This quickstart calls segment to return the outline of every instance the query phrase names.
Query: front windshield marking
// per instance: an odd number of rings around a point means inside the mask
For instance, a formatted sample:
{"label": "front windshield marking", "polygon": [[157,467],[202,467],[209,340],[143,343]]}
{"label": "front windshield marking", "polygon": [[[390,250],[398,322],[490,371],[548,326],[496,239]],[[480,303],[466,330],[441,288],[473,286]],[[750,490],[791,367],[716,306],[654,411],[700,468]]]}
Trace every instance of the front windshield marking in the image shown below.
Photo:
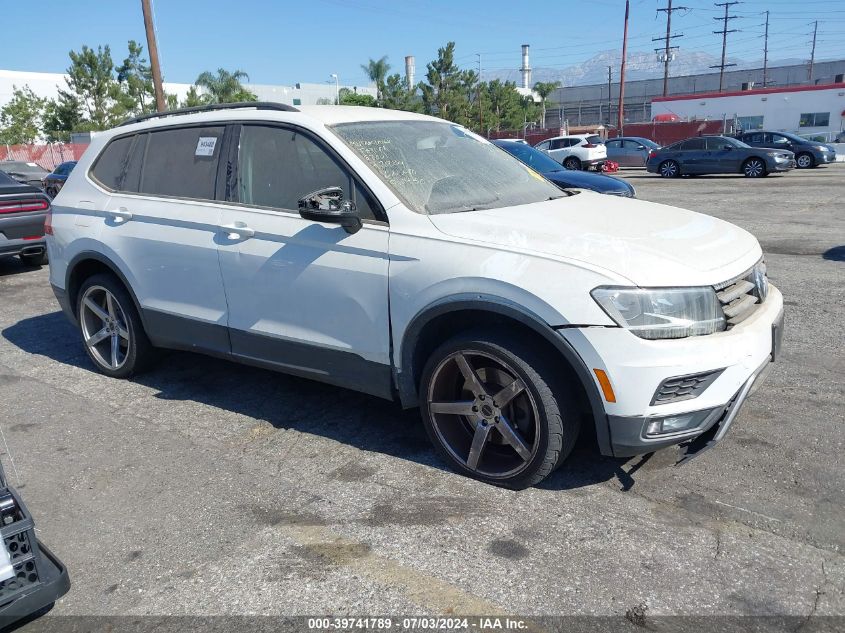
{"label": "front windshield marking", "polygon": [[457,125],[446,122],[417,121],[385,121],[346,123],[333,126],[333,131],[383,179],[412,210],[425,214],[439,214],[507,207],[544,201],[561,196],[561,191],[534,171],[481,137]]}

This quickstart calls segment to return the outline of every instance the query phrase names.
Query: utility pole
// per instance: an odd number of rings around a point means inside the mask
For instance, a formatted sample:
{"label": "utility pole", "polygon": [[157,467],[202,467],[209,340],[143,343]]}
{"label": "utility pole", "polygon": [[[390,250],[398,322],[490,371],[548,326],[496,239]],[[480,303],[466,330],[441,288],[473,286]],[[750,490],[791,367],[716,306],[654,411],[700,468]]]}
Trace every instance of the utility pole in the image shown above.
{"label": "utility pole", "polygon": [[483,123],[483,104],[481,94],[481,78],[482,68],[481,53],[476,53],[478,66],[478,80],[477,95],[479,111],[479,128],[482,134],[484,130]]}
{"label": "utility pole", "polygon": [[606,118],[608,127],[611,121],[611,97],[612,75],[612,66],[608,66],[608,87],[607,110],[607,116]]}
{"label": "utility pole", "polygon": [[672,7],[672,0],[668,0],[668,7],[656,9],[659,12],[666,12],[667,16],[667,20],[666,33],[665,37],[652,38],[652,41],[664,41],[664,49],[655,49],[655,52],[659,53],[663,51],[664,72],[663,91],[663,96],[668,96],[669,62],[670,64],[671,51],[678,47],[671,46],[671,40],[683,36],[683,34],[671,35],[671,16],[674,11],[687,10],[690,8],[684,6],[676,7]]}
{"label": "utility pole", "polygon": [[766,17],[765,27],[764,44],[763,76],[763,88],[767,87],[767,72],[768,50],[768,40],[769,18],[769,10],[765,11]]}
{"label": "utility pole", "polygon": [[714,19],[723,21],[723,27],[721,31],[714,31],[713,34],[722,34],[722,47],[721,62],[719,66],[711,66],[711,68],[720,68],[719,87],[719,92],[723,91],[724,68],[737,65],[735,64],[726,64],[726,48],[727,34],[737,32],[737,29],[728,29],[727,27],[730,20],[738,18],[735,16],[729,16],[729,7],[740,3],[739,0],[732,0],[732,1],[721,3],[713,3],[718,7],[725,7],[725,17],[714,17]]}
{"label": "utility pole", "polygon": [[809,63],[808,76],[808,80],[811,84],[813,82],[814,62],[816,43],[817,31],[818,25],[818,21],[815,21],[814,24],[813,39],[812,43],[811,56]]}
{"label": "utility pole", "polygon": [[629,14],[630,0],[626,0],[623,39],[622,57],[620,71],[619,97],[617,117],[617,133],[620,137],[623,133],[624,119],[624,100],[625,78],[627,48],[628,30]]}
{"label": "utility pole", "polygon": [[150,0],[141,0],[144,21],[145,25],[149,56],[156,103],[156,108],[158,112],[166,111],[166,107],[164,94],[155,33],[150,4]]}

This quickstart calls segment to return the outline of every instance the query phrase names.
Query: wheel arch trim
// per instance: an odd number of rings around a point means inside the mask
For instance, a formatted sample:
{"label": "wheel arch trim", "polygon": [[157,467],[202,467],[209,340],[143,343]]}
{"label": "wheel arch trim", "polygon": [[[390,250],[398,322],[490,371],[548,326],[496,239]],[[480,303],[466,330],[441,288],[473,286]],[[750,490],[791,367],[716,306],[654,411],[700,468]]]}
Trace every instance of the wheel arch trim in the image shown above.
{"label": "wheel arch trim", "polygon": [[99,252],[86,250],[78,253],[71,259],[66,268],[65,277],[65,290],[68,294],[69,304],[75,318],[79,319],[76,310],[77,297],[70,297],[70,284],[72,276],[78,265],[84,261],[90,260],[94,260],[102,264],[118,277],[118,278],[127,290],[132,300],[144,327],[146,330],[146,324],[144,320],[144,312],[132,286],[125,275],[117,264],[105,255]]}
{"label": "wheel arch trim", "polygon": [[607,455],[612,454],[607,416],[601,396],[589,369],[573,346],[552,327],[536,314],[509,300],[493,295],[473,293],[454,295],[440,299],[420,310],[410,321],[403,334],[399,354],[400,363],[395,377],[399,398],[404,408],[418,406],[419,402],[416,386],[418,378],[414,372],[414,353],[422,333],[427,325],[434,319],[449,313],[470,310],[488,312],[516,320],[544,338],[568,363],[575,373],[588,398],[595,427],[597,439],[601,453]]}

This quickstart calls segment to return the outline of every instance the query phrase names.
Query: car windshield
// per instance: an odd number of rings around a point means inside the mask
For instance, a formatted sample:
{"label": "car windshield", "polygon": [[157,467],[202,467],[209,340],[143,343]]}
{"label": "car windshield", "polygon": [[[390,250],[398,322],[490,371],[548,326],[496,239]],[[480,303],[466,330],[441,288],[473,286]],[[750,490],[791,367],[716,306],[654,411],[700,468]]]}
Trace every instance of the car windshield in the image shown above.
{"label": "car windshield", "polygon": [[440,214],[498,208],[534,203],[564,196],[558,188],[486,140],[457,125],[439,121],[376,121],[339,124],[331,129],[376,172],[412,210],[425,214]]}
{"label": "car windshield", "polygon": [[563,170],[562,165],[550,157],[545,153],[527,145],[522,143],[510,142],[512,143],[503,143],[498,146],[527,165],[539,172],[544,173],[559,171]]}

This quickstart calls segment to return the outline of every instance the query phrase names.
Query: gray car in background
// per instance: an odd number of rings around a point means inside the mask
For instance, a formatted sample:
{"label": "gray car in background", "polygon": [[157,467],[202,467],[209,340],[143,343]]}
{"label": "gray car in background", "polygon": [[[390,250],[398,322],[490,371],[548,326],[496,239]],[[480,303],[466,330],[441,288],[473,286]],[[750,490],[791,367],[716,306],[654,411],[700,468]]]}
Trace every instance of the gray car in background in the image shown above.
{"label": "gray car in background", "polygon": [[645,167],[651,150],[658,150],[661,146],[652,140],[641,137],[616,137],[618,138],[608,139],[605,143],[607,150],[607,159],[617,162],[620,167]]}
{"label": "gray car in background", "polygon": [[49,175],[49,172],[33,162],[9,160],[0,161],[0,170],[6,174],[19,182],[41,188],[43,178]]}
{"label": "gray car in background", "polygon": [[771,173],[788,171],[796,166],[794,153],[788,151],[752,147],[734,138],[719,136],[702,136],[684,140],[650,153],[647,165],[647,171],[660,174],[664,179],[687,175],[718,174],[742,174],[750,178],[764,177]]}

